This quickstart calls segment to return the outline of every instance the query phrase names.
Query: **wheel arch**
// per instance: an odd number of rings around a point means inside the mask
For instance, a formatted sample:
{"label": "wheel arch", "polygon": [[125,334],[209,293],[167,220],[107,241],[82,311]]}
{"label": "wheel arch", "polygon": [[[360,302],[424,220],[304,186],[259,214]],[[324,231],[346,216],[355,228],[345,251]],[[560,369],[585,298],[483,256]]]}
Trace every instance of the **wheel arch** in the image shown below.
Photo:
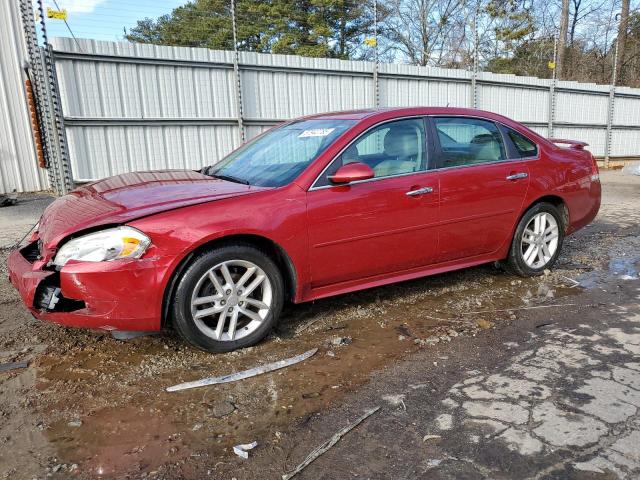
{"label": "wheel arch", "polygon": [[234,234],[217,238],[198,246],[186,254],[178,264],[171,274],[163,295],[161,325],[163,328],[169,326],[169,301],[174,294],[178,280],[192,258],[201,252],[226,245],[236,245],[240,244],[252,246],[266,252],[269,256],[276,264],[282,275],[285,286],[285,300],[290,300],[295,298],[297,283],[297,275],[293,262],[285,250],[278,243],[264,236],[253,234]]}
{"label": "wheel arch", "polygon": [[517,225],[525,214],[528,211],[537,204],[544,203],[549,203],[553,205],[558,208],[562,216],[563,225],[565,233],[569,227],[570,223],[569,211],[567,203],[561,196],[554,194],[549,194],[537,198],[528,204],[522,211],[518,220]]}

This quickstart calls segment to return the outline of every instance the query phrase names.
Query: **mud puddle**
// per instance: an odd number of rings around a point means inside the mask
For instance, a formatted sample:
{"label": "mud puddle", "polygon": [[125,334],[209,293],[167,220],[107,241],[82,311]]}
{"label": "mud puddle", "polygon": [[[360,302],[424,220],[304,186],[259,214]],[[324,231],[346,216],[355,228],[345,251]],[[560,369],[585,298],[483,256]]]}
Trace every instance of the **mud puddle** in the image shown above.
{"label": "mud puddle", "polygon": [[636,235],[630,235],[624,245],[617,244],[609,251],[607,263],[599,268],[590,269],[576,277],[581,287],[586,289],[603,288],[613,284],[630,280],[636,280],[640,278],[640,238]]}
{"label": "mud puddle", "polygon": [[[104,335],[60,329],[59,341],[37,360],[37,392],[32,400],[41,421],[41,429],[57,454],[51,461],[53,476],[108,477],[161,471],[165,465],[180,469],[186,478],[193,463],[214,466],[237,461],[231,446],[257,440],[260,447],[277,444],[290,427],[302,425],[313,414],[323,410],[367,381],[371,373],[385,368],[409,354],[436,342],[447,342],[460,335],[470,335],[515,318],[510,309],[568,301],[562,297],[580,293],[561,276],[562,271],[534,279],[517,279],[486,266],[292,307],[285,311],[279,330],[259,346],[237,352],[212,355],[189,348],[174,336],[148,337],[122,342]],[[233,383],[168,394],[164,388],[185,381],[225,374],[296,355],[317,346],[319,350],[313,358],[280,371]]]}

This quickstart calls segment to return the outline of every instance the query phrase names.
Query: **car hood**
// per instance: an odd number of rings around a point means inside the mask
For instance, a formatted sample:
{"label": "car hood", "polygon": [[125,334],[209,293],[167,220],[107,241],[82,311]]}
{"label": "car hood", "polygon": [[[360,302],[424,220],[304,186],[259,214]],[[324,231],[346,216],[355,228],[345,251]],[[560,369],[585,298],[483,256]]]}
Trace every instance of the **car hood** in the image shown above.
{"label": "car hood", "polygon": [[121,224],[142,217],[186,206],[237,196],[251,194],[268,188],[252,186],[216,179],[191,170],[168,170],[124,174],[112,177],[85,185],[56,200],[47,207],[41,218],[38,233],[46,251],[55,248],[62,239],[76,232],[102,225]]}

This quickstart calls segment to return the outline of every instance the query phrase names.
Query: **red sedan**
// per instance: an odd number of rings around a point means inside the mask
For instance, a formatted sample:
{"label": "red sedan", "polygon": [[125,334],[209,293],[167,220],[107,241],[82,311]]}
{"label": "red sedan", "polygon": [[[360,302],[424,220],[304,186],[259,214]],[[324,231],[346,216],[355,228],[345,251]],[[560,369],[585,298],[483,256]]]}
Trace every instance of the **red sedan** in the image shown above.
{"label": "red sedan", "polygon": [[495,114],[475,110],[446,108],[403,108],[330,113],[297,119],[264,133],[214,165],[197,171],[177,170],[125,174],[88,184],[51,203],[27,245],[11,254],[8,261],[10,279],[35,317],[65,325],[111,330],[146,331],[172,326],[191,344],[210,351],[227,351],[257,343],[275,326],[285,301],[302,302],[500,260],[511,273],[524,276],[539,275],[557,260],[564,237],[591,222],[599,210],[601,190],[596,162],[581,142],[547,140],[519,123]]}

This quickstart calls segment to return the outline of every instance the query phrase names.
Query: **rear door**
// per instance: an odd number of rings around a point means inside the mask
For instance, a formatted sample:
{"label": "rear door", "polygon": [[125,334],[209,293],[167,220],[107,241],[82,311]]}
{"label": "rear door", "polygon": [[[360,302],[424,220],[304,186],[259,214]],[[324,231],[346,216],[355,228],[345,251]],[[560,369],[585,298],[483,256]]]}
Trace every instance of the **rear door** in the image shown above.
{"label": "rear door", "polygon": [[440,214],[441,224],[438,261],[442,262],[488,254],[495,251],[508,241],[527,192],[529,181],[528,159],[520,158],[502,126],[488,120],[474,117],[431,117],[431,129],[435,142],[435,158],[440,178]]}
{"label": "rear door", "polygon": [[[337,157],[308,192],[307,199],[310,251],[310,266],[313,288],[411,269],[434,262],[437,254],[438,191],[438,172],[427,170],[427,145],[425,141],[425,119],[420,117],[382,123],[364,133]],[[331,185],[328,179],[340,166],[352,162],[361,162],[370,165],[375,173],[375,178],[342,186]]]}

